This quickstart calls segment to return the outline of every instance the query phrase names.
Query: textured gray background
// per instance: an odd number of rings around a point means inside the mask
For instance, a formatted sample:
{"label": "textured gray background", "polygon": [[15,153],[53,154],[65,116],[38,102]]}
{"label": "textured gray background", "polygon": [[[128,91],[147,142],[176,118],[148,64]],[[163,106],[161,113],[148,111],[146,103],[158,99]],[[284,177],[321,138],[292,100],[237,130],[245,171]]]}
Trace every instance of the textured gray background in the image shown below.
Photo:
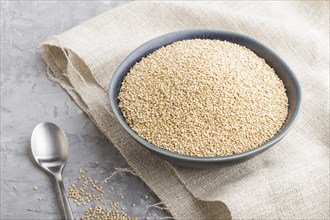
{"label": "textured gray background", "polygon": [[[63,173],[66,188],[70,183],[77,183],[78,172],[79,168],[88,168],[88,175],[99,181],[101,181],[112,173],[116,167],[128,167],[119,153],[99,131],[76,105],[65,91],[56,84],[46,79],[46,67],[41,57],[39,44],[49,36],[60,33],[86,20],[112,8],[125,3],[118,1],[113,2],[105,1],[1,1],[1,219],[62,219],[60,204],[57,199],[54,181],[51,177],[37,167],[31,156],[30,147],[30,135],[35,125],[43,121],[51,121],[63,128],[68,138],[70,155],[68,163]],[[139,178],[129,174],[118,174],[108,183],[102,185],[107,189],[111,186],[125,196],[127,201],[127,213],[142,218],[148,216],[153,220],[165,215],[162,211],[146,207],[159,201]],[[74,213],[78,218],[87,207],[78,207],[71,202]],[[112,194],[106,201],[118,200],[118,196]],[[33,186],[38,186],[39,190],[34,190]],[[144,195],[150,196],[147,200]],[[134,202],[136,207],[131,207]],[[100,164],[96,165],[97,160]],[[39,196],[42,200],[38,200]]]}

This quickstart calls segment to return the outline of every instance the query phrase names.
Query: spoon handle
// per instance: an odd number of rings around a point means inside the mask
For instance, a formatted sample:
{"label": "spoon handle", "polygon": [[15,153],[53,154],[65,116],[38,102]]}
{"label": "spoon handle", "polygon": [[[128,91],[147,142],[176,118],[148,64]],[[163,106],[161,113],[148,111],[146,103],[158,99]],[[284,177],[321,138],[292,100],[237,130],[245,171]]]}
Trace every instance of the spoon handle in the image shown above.
{"label": "spoon handle", "polygon": [[61,175],[55,175],[55,177],[58,189],[60,193],[60,196],[65,217],[66,220],[74,220],[73,214],[71,209],[69,201],[67,197],[67,196],[63,182]]}

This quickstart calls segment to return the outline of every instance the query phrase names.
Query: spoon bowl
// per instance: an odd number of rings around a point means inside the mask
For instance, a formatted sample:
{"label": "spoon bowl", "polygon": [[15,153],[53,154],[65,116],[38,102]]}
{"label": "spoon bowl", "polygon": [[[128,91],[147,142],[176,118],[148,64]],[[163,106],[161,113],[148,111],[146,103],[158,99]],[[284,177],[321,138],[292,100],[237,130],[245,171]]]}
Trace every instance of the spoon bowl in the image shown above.
{"label": "spoon bowl", "polygon": [[37,125],[34,129],[32,133],[31,140],[31,148],[33,156],[36,161],[42,168],[55,177],[57,185],[59,191],[61,196],[61,200],[64,210],[64,214],[66,219],[74,219],[68,199],[66,195],[65,189],[62,178],[62,171],[65,165],[68,158],[68,145],[66,137],[63,131],[56,125],[52,123],[48,122],[44,122]]}
{"label": "spoon bowl", "polygon": [[47,122],[45,123],[41,123],[36,126],[32,134],[31,141],[31,145],[32,153],[37,163],[44,169],[51,174],[56,173],[61,171],[65,165],[68,158],[68,146],[64,132],[56,125],[52,123]]}

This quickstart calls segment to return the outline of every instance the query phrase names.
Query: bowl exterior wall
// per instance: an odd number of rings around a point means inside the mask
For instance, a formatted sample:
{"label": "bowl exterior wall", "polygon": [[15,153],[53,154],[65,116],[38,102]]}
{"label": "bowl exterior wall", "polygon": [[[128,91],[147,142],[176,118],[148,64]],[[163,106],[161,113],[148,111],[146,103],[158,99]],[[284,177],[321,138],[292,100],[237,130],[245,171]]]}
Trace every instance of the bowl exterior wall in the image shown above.
{"label": "bowl exterior wall", "polygon": [[[116,117],[126,132],[140,144],[161,158],[175,164],[187,167],[202,168],[209,168],[218,166],[222,166],[234,163],[238,163],[251,158],[259,154],[272,146],[285,136],[293,125],[299,112],[301,101],[301,89],[298,81],[293,73],[283,60],[272,51],[260,43],[253,39],[237,33],[227,32],[217,30],[195,29],[170,33],[153,39],[142,45],[132,52],[120,65],[114,73],[110,82],[109,91],[109,98],[111,107]],[[176,41],[191,39],[198,39],[214,39],[232,42],[246,47],[250,49],[260,57],[264,59],[272,67],[283,82],[285,86],[289,102],[289,110],[287,119],[280,131],[268,142],[247,152],[221,157],[195,157],[177,154],[157,147],[148,142],[142,138],[129,127],[124,118],[119,107],[118,98],[121,85],[124,78],[133,66],[144,57],[161,47],[172,43]]]}

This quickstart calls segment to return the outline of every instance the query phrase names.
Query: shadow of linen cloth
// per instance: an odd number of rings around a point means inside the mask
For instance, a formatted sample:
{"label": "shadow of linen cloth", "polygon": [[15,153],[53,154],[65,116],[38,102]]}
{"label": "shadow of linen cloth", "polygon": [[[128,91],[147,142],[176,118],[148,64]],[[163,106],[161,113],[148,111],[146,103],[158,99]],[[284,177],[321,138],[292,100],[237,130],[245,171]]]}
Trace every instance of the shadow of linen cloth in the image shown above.
{"label": "shadow of linen cloth", "polygon": [[[59,35],[51,37],[43,43],[43,57],[52,72],[49,76],[51,80],[58,82],[72,97],[97,126],[120,151],[135,171],[152,189],[166,205],[175,219],[254,219],[329,219],[329,57],[329,2],[298,2],[294,1],[282,2],[206,2],[202,2],[134,2],[115,8],[81,24]],[[257,157],[238,165],[208,170],[199,170],[174,166],[156,157],[140,146],[123,131],[110,109],[108,101],[108,85],[112,74],[116,68],[127,55],[144,42],[165,33],[192,28],[207,28],[238,32],[253,37],[272,49],[283,58],[296,74],[303,88],[303,102],[300,116],[292,131],[278,144]]]}

